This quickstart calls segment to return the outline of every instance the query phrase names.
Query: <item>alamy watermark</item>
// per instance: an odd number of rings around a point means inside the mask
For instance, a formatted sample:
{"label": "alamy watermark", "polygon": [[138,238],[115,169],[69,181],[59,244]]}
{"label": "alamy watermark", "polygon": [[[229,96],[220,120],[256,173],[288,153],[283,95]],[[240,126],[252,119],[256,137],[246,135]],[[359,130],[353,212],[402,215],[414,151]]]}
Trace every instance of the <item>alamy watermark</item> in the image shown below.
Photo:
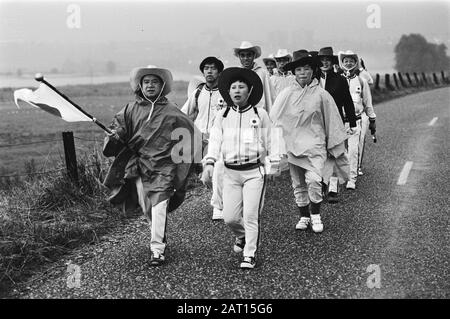
{"label": "alamy watermark", "polygon": [[366,12],[370,14],[369,15],[366,20],[366,22],[367,28],[372,29],[380,29],[381,27],[381,9],[379,5],[377,4],[371,4],[366,8]]}
{"label": "alamy watermark", "polygon": [[67,274],[67,278],[66,283],[68,288],[80,288],[81,286],[81,269],[80,265],[72,264],[70,260],[67,264],[67,271],[66,269]]}
{"label": "alamy watermark", "polygon": [[370,274],[367,279],[366,284],[369,289],[377,288],[381,288],[381,270],[380,265],[376,264],[371,264],[367,267],[366,272],[370,273]]}
{"label": "alamy watermark", "polygon": [[81,7],[77,4],[71,4],[67,6],[66,12],[69,13],[69,14],[66,20],[66,24],[69,29],[80,29],[81,27]]}

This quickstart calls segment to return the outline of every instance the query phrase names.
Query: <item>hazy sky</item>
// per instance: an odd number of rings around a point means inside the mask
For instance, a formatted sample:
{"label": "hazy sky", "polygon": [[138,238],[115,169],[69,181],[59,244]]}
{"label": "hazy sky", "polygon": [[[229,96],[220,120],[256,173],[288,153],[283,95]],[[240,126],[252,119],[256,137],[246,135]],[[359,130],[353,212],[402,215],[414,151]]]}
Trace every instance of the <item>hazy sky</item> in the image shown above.
{"label": "hazy sky", "polygon": [[[221,56],[232,64],[236,62],[232,54],[232,47],[238,46],[241,40],[249,40],[261,46],[264,56],[283,46],[292,51],[303,48],[317,50],[321,47],[332,45],[336,51],[351,49],[365,55],[369,65],[376,69],[393,68],[393,48],[402,34],[419,33],[425,36],[429,42],[444,43],[450,48],[449,25],[449,13],[450,3],[446,1],[367,1],[363,2],[347,1],[317,1],[313,2],[297,1],[205,1],[201,2],[185,1],[69,1],[10,1],[0,0],[0,72],[21,68],[34,71],[34,68],[54,66],[60,68],[64,61],[79,63],[90,60],[95,66],[102,61],[110,60],[117,62],[119,71],[123,71],[134,65],[145,64],[165,63],[167,67],[180,68],[183,63],[193,63],[187,70],[194,72],[200,58],[212,54]],[[369,4],[376,4],[380,10],[380,28],[368,28],[367,20],[373,11],[367,12]],[[80,28],[69,28],[68,23],[73,11],[68,12],[69,4],[76,4],[80,10]]]}

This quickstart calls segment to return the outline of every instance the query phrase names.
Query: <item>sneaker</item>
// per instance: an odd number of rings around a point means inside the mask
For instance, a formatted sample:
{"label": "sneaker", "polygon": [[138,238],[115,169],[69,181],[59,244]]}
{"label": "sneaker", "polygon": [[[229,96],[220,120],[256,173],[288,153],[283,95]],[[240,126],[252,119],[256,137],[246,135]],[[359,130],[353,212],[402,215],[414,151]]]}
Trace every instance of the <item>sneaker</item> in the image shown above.
{"label": "sneaker", "polygon": [[363,174],[363,172],[361,168],[358,168],[358,176],[362,176]]}
{"label": "sneaker", "polygon": [[346,185],[347,190],[348,189],[355,190],[356,187],[355,182],[351,181],[348,181]]}
{"label": "sneaker", "polygon": [[215,220],[221,220],[225,219],[223,217],[223,211],[216,208],[213,209],[213,214],[212,219]]}
{"label": "sneaker", "polygon": [[251,269],[255,268],[256,264],[256,262],[255,257],[247,257],[247,256],[243,258],[243,260],[240,264],[240,268],[243,269]]}
{"label": "sneaker", "polygon": [[150,261],[150,265],[153,266],[159,266],[164,263],[165,259],[164,255],[159,253],[160,252],[152,251],[152,253]]}
{"label": "sneaker", "polygon": [[315,233],[319,233],[323,231],[323,224],[321,220],[320,214],[312,214],[311,217],[311,223],[312,229]]}
{"label": "sneaker", "polygon": [[306,230],[308,226],[310,223],[310,218],[308,217],[301,217],[298,223],[296,224],[295,229],[300,230]]}
{"label": "sneaker", "polygon": [[245,237],[241,238],[236,238],[235,243],[233,247],[234,252],[237,253],[241,253],[243,250],[245,246]]}
{"label": "sneaker", "polygon": [[337,196],[337,193],[333,192],[329,192],[327,198],[328,202],[331,203],[337,203],[339,200]]}

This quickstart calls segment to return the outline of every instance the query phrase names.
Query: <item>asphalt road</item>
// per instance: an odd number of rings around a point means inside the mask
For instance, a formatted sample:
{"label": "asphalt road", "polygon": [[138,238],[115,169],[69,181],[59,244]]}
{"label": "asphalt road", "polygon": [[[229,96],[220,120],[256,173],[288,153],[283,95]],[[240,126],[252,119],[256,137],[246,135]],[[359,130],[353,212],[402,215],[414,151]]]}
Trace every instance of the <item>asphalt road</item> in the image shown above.
{"label": "asphalt road", "polygon": [[[181,208],[169,216],[167,262],[164,266],[157,268],[148,267],[150,238],[147,225],[141,218],[120,228],[97,245],[83,247],[45,273],[33,277],[25,289],[16,293],[15,297],[26,298],[277,298],[450,298],[450,231],[449,227],[450,165],[449,140],[450,88],[441,89],[419,93],[376,105],[378,142],[374,144],[368,134],[364,164],[364,176],[359,177],[356,191],[343,190],[338,204],[324,204],[322,210],[324,233],[316,234],[311,231],[296,231],[294,227],[299,217],[293,198],[289,177],[286,173],[268,186],[261,224],[261,241],[257,268],[251,271],[237,269],[239,258],[232,251],[233,237],[224,222],[211,220],[212,211],[208,204],[210,193],[203,188],[193,192]],[[80,287],[70,288],[67,281],[68,275],[65,263],[69,260],[80,267]],[[397,185],[400,174],[407,161],[413,164],[404,185]]]}

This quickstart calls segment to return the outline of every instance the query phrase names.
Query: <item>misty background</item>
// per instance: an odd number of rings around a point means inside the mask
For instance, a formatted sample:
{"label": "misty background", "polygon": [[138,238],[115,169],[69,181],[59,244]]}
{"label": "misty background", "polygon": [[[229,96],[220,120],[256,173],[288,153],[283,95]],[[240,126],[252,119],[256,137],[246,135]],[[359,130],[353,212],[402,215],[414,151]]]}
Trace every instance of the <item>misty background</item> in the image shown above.
{"label": "misty background", "polygon": [[[395,64],[394,48],[403,34],[417,33],[423,35],[430,43],[450,45],[449,28],[449,15],[450,3],[446,1],[380,2],[373,1],[367,2],[242,1],[178,2],[72,1],[49,2],[43,1],[10,1],[0,0],[0,87],[35,86],[32,76],[37,72],[43,72],[49,79],[65,76],[66,84],[70,84],[69,78],[80,83],[118,81],[126,81],[131,68],[151,64],[170,69],[176,79],[187,80],[194,75],[199,75],[198,65],[203,58],[210,55],[218,56],[229,66],[238,65],[238,59],[233,56],[233,47],[238,47],[242,40],[247,40],[262,47],[262,57],[256,61],[262,65],[262,59],[280,48],[286,48],[291,52],[299,49],[318,50],[322,47],[332,45],[336,55],[339,50],[353,50],[363,58],[369,71],[375,73],[393,72]],[[370,4],[377,4],[380,8],[381,28],[368,28],[367,21],[371,13],[366,10]],[[69,4],[77,4],[80,10],[79,28],[70,28],[68,22],[73,11],[68,12]]]}

